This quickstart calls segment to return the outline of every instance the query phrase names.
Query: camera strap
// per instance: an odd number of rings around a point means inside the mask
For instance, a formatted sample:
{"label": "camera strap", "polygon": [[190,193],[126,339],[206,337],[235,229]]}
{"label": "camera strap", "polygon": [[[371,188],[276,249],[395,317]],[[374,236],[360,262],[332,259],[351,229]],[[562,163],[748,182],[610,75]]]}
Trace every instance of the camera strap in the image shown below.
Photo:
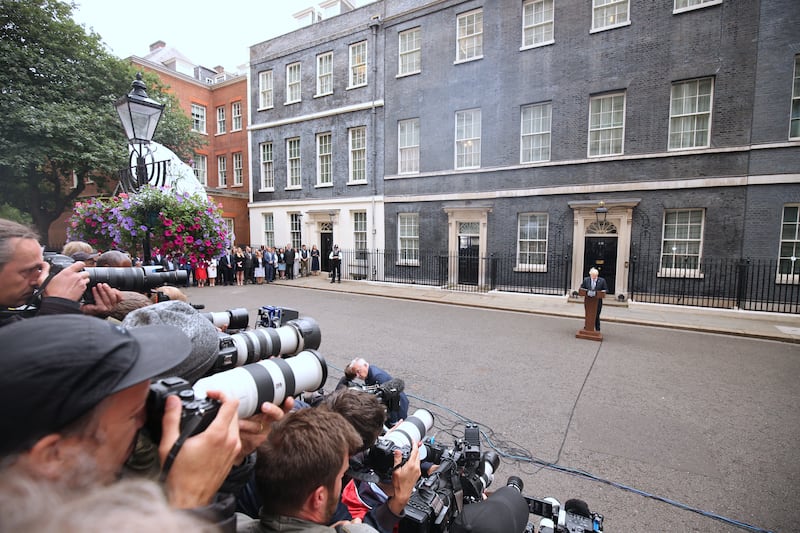
{"label": "camera strap", "polygon": [[195,433],[197,428],[202,420],[200,417],[193,417],[186,419],[185,425],[182,424],[181,432],[169,452],[163,464],[159,478],[159,482],[165,482],[171,468],[178,454],[186,440]]}

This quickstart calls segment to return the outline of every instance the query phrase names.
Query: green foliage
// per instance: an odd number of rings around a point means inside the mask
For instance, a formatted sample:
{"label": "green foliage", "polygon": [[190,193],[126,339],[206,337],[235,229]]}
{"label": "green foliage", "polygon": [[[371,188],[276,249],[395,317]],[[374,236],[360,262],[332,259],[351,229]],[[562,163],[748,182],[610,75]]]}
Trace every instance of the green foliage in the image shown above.
{"label": "green foliage", "polygon": [[[0,5],[0,148],[0,196],[19,210],[29,213],[41,235],[46,235],[50,224],[69,208],[85,189],[85,180],[90,177],[101,189],[112,185],[107,178],[115,178],[119,169],[127,166],[127,141],[113,105],[118,98],[129,91],[134,72],[132,66],[105,51],[99,35],[87,31],[72,20],[72,5],[55,0],[1,0]],[[148,95],[157,100],[167,101],[167,108],[157,131],[157,140],[179,154],[191,153],[199,144],[190,131],[190,120],[180,108],[172,95],[160,93],[154,76],[145,77],[155,89]],[[73,173],[78,186],[73,189]]]}

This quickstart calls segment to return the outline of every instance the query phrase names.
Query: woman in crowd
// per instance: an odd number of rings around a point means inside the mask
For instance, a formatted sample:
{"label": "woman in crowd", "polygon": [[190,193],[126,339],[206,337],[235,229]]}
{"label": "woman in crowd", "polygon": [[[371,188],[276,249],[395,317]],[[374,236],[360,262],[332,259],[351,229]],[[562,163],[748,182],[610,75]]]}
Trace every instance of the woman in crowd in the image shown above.
{"label": "woman in crowd", "polygon": [[311,267],[312,275],[319,275],[320,269],[320,253],[315,243],[311,250]]}
{"label": "woman in crowd", "polygon": [[258,285],[263,284],[266,273],[266,263],[261,250],[257,250],[255,253],[254,266],[254,276]]}
{"label": "woman in crowd", "polygon": [[286,275],[286,264],[285,257],[284,248],[279,248],[277,252],[278,260],[277,268],[280,279],[285,279]]}
{"label": "woman in crowd", "polygon": [[242,248],[238,247],[235,249],[234,260],[235,265],[236,285],[239,286],[244,286],[244,281],[245,269],[244,271],[245,256]]}
{"label": "woman in crowd", "polygon": [[215,285],[217,274],[217,258],[212,258],[208,263],[206,268],[207,272],[207,275],[209,286],[214,287]]}

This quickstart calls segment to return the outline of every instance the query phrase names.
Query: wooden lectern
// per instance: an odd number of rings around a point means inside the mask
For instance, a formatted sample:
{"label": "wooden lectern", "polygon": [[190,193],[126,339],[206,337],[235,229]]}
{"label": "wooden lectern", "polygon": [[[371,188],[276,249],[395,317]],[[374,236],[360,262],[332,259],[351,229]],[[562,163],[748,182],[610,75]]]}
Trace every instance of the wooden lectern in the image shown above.
{"label": "wooden lectern", "polygon": [[603,337],[601,332],[595,330],[595,326],[598,304],[599,299],[605,297],[605,292],[597,291],[594,297],[587,296],[587,289],[581,288],[579,290],[580,296],[584,297],[585,321],[584,328],[577,332],[576,337],[589,340],[602,341]]}

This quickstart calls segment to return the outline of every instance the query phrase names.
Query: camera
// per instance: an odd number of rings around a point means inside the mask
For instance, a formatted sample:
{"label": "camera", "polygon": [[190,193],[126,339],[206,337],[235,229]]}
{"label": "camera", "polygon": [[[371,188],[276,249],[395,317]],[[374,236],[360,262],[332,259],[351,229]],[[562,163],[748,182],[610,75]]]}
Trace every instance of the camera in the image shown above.
{"label": "camera", "polygon": [[229,397],[239,399],[239,418],[247,418],[259,412],[261,404],[268,402],[280,405],[287,397],[319,389],[327,380],[327,365],[323,356],[314,350],[305,350],[290,359],[270,359],[239,367],[200,379],[193,385],[180,377],[171,377],[158,380],[151,384],[147,404],[147,431],[155,442],[160,441],[162,420],[167,396],[177,393],[182,403],[181,432],[187,431],[192,435],[202,432],[213,420],[218,411],[220,403],[216,400],[207,397],[208,390],[221,391]]}
{"label": "camera", "polygon": [[213,323],[218,328],[222,328],[226,330],[235,330],[246,329],[249,324],[249,311],[245,308],[237,308],[227,310],[223,312],[212,312],[202,313],[202,315]]}
{"label": "camera", "polygon": [[[144,267],[88,267],[84,269],[89,275],[89,282],[82,300],[87,303],[93,303],[92,287],[100,283],[105,283],[114,288],[124,291],[131,291],[143,293],[150,293],[153,289],[167,284],[178,285],[185,285],[188,279],[188,273],[184,270],[168,272],[158,271],[153,271]],[[54,275],[75,262],[72,258],[61,254],[47,253],[43,258],[51,265],[50,276]]]}
{"label": "camera", "polygon": [[376,395],[386,407],[388,412],[399,411],[401,407],[400,402],[400,395],[404,390],[404,381],[401,379],[394,378],[381,384],[371,385],[363,385],[353,382],[349,383],[348,388],[362,392]]}
{"label": "camera", "polygon": [[[523,496],[528,506],[528,513],[541,517],[538,529],[539,533],[590,533],[603,531],[603,515],[590,511],[586,502],[579,499],[571,499],[566,501],[563,508],[558,500],[552,497],[540,499]],[[523,493],[523,482],[519,477],[511,476],[507,482],[507,487],[513,487],[519,494]],[[529,523],[527,531],[533,532],[533,527]]]}
{"label": "camera", "polygon": [[319,325],[315,320],[309,317],[304,317],[289,321],[285,326],[276,328],[262,327],[233,334],[219,333],[219,348],[217,359],[209,372],[210,374],[256,362],[270,357],[281,356],[285,357],[294,355],[305,349],[317,350],[321,343],[321,333]]}
{"label": "camera", "polygon": [[299,318],[299,312],[295,310],[291,309],[274,306],[262,306],[258,311],[258,327],[266,327],[279,328],[283,323],[283,321],[293,320]]}

